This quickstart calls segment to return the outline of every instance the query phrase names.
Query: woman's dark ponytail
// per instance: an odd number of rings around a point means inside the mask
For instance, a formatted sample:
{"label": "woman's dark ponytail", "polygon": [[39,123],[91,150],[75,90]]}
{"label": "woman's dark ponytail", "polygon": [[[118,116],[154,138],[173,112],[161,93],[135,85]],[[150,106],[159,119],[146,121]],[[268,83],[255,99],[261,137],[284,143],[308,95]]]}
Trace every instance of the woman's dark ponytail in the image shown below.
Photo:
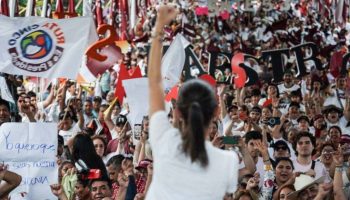
{"label": "woman's dark ponytail", "polygon": [[202,167],[204,167],[208,165],[208,157],[205,146],[205,138],[204,127],[207,127],[204,123],[204,118],[201,106],[197,101],[191,103],[189,107],[187,119],[187,131],[186,129],[187,134],[185,134],[186,139],[185,139],[183,144],[184,152],[191,157],[191,161],[194,162],[198,160],[200,163]]}
{"label": "woman's dark ponytail", "polygon": [[182,149],[185,155],[189,157],[193,163],[198,162],[202,167],[206,167],[209,163],[209,159],[205,143],[206,138],[205,134],[208,129],[217,109],[217,102],[215,93],[212,87],[207,83],[201,80],[197,79],[192,79],[184,83],[180,89],[178,97],[176,104],[176,108],[179,112],[178,129],[179,127],[182,137]]}

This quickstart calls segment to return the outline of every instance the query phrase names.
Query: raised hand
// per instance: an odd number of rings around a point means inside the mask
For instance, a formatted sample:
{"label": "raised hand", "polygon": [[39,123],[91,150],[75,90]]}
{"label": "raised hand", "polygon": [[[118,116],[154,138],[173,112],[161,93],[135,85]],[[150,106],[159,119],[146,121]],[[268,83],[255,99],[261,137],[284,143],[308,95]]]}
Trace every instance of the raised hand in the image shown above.
{"label": "raised hand", "polygon": [[284,184],[288,185],[286,184],[294,185],[296,177],[301,176],[299,175],[303,173],[300,172],[294,172],[292,176],[291,176],[289,180],[288,178],[288,181]]}
{"label": "raised hand", "polygon": [[126,176],[133,175],[133,165],[132,160],[126,159],[125,158],[122,162],[122,166],[121,166],[123,171]]}
{"label": "raised hand", "polygon": [[337,151],[334,152],[333,157],[333,161],[336,166],[342,166],[344,161],[343,154],[343,152],[341,147],[339,144]]}
{"label": "raised hand", "polygon": [[268,150],[266,145],[260,141],[254,141],[253,144],[254,142],[254,147],[255,145],[261,154],[264,160],[265,160],[269,159],[269,155]]}
{"label": "raised hand", "polygon": [[317,196],[323,199],[331,190],[333,186],[333,184],[331,183],[321,183],[323,184],[319,184],[318,189],[318,191]]}
{"label": "raised hand", "polygon": [[260,181],[257,181],[255,177],[253,177],[249,179],[247,183],[246,190],[250,190],[258,186],[259,182]]}
{"label": "raised hand", "polygon": [[221,148],[223,145],[222,141],[222,137],[219,136],[219,134],[216,134],[213,139],[212,142],[213,146],[218,147],[216,148]]}
{"label": "raised hand", "polygon": [[158,26],[164,27],[165,25],[169,25],[170,22],[175,19],[179,12],[175,4],[166,4],[168,5],[163,5],[159,7],[157,15],[157,22],[156,22]]}
{"label": "raised hand", "polygon": [[220,84],[217,90],[218,90],[218,95],[221,97],[223,97],[225,89],[225,85],[222,84],[221,86]]}
{"label": "raised hand", "polygon": [[3,180],[4,177],[8,167],[8,165],[3,164],[5,163],[0,163],[0,181]]}
{"label": "raised hand", "polygon": [[127,188],[129,183],[129,179],[128,176],[125,175],[121,173],[120,174],[119,172],[118,177],[117,179],[120,187]]}
{"label": "raised hand", "polygon": [[314,177],[316,176],[316,172],[312,169],[310,169],[306,172],[304,173],[309,176]]}
{"label": "raised hand", "polygon": [[51,190],[54,195],[58,197],[63,194],[63,189],[61,185],[62,184],[53,184],[51,185],[50,186]]}
{"label": "raised hand", "polygon": [[147,166],[147,170],[148,176],[152,176],[153,174],[153,163],[151,163]]}

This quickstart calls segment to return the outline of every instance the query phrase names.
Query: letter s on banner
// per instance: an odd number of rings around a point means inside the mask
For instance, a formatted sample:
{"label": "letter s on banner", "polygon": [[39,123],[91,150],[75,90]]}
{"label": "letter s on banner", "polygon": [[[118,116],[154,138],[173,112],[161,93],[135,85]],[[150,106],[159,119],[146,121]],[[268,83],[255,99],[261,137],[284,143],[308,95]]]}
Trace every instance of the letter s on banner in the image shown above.
{"label": "letter s on banner", "polygon": [[231,60],[231,65],[232,73],[235,74],[234,79],[233,78],[235,87],[237,88],[241,88],[245,86],[245,83],[247,78],[245,70],[238,65],[244,62],[244,54],[242,53],[237,53],[239,54],[234,55]]}

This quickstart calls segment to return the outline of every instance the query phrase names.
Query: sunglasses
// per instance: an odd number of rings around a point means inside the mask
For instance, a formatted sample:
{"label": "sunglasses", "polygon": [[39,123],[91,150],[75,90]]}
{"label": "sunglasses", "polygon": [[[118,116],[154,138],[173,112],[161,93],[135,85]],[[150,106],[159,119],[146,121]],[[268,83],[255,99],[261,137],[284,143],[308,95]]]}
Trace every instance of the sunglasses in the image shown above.
{"label": "sunglasses", "polygon": [[287,150],[287,147],[285,146],[279,146],[274,149],[277,151],[281,149],[284,150]]}

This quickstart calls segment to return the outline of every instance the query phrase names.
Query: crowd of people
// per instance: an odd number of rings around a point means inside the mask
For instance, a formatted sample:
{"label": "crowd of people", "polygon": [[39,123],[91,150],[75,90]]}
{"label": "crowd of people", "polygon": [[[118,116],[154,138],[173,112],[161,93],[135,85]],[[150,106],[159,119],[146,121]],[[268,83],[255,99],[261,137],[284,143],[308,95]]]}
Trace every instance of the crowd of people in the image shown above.
{"label": "crowd of people", "polygon": [[[288,10],[282,10],[281,1],[273,2],[275,6],[270,10],[265,10],[261,1],[254,1],[253,9],[244,9],[244,2],[236,2],[230,10],[226,10],[227,1],[218,1],[215,10],[206,15],[195,15],[196,1],[177,1],[179,7],[154,5],[148,8],[146,16],[135,28],[133,45],[117,65],[125,65],[131,72],[139,66],[143,76],[149,77],[150,114],[142,118],[141,133],[136,133],[128,118],[129,108],[126,100],[121,104],[115,98],[114,92],[119,73],[114,67],[101,74],[94,87],[88,87],[71,80],[51,83],[47,90],[39,93],[28,77],[3,74],[16,104],[0,99],[0,123],[13,122],[56,122],[58,126],[58,143],[57,162],[59,166],[59,182],[51,186],[52,193],[62,200],[125,199],[129,200],[144,199],[254,199],[315,199],[320,200],[333,199],[350,200],[350,103],[348,74],[340,74],[342,56],[348,53],[349,39],[348,24],[337,22],[333,8],[321,9],[312,1],[292,1]],[[273,82],[271,67],[267,62],[255,63],[249,61],[245,63],[256,70],[260,78],[258,84],[237,89],[233,84],[218,84],[226,80],[231,80],[234,75],[229,69],[223,72],[216,70],[215,77],[218,83],[214,88],[203,81],[181,79],[178,98],[171,101],[171,112],[166,112],[160,72],[162,44],[170,43],[177,33],[183,33],[192,46],[205,71],[209,72],[209,52],[222,52],[234,55],[241,52],[259,57],[262,51],[287,48],[307,42],[314,42],[321,49],[318,56],[325,70],[316,69],[313,63],[306,63],[307,75],[297,79],[295,55],[282,59],[286,66],[282,82]],[[4,198],[21,182],[21,178],[1,164],[0,169],[0,179],[7,183],[0,186],[0,197]],[[217,65],[227,62],[223,57],[218,57]],[[151,48],[148,53],[145,47],[150,44]],[[308,49],[304,49],[305,56],[310,53]],[[188,34],[187,28],[193,30],[192,34]]]}

